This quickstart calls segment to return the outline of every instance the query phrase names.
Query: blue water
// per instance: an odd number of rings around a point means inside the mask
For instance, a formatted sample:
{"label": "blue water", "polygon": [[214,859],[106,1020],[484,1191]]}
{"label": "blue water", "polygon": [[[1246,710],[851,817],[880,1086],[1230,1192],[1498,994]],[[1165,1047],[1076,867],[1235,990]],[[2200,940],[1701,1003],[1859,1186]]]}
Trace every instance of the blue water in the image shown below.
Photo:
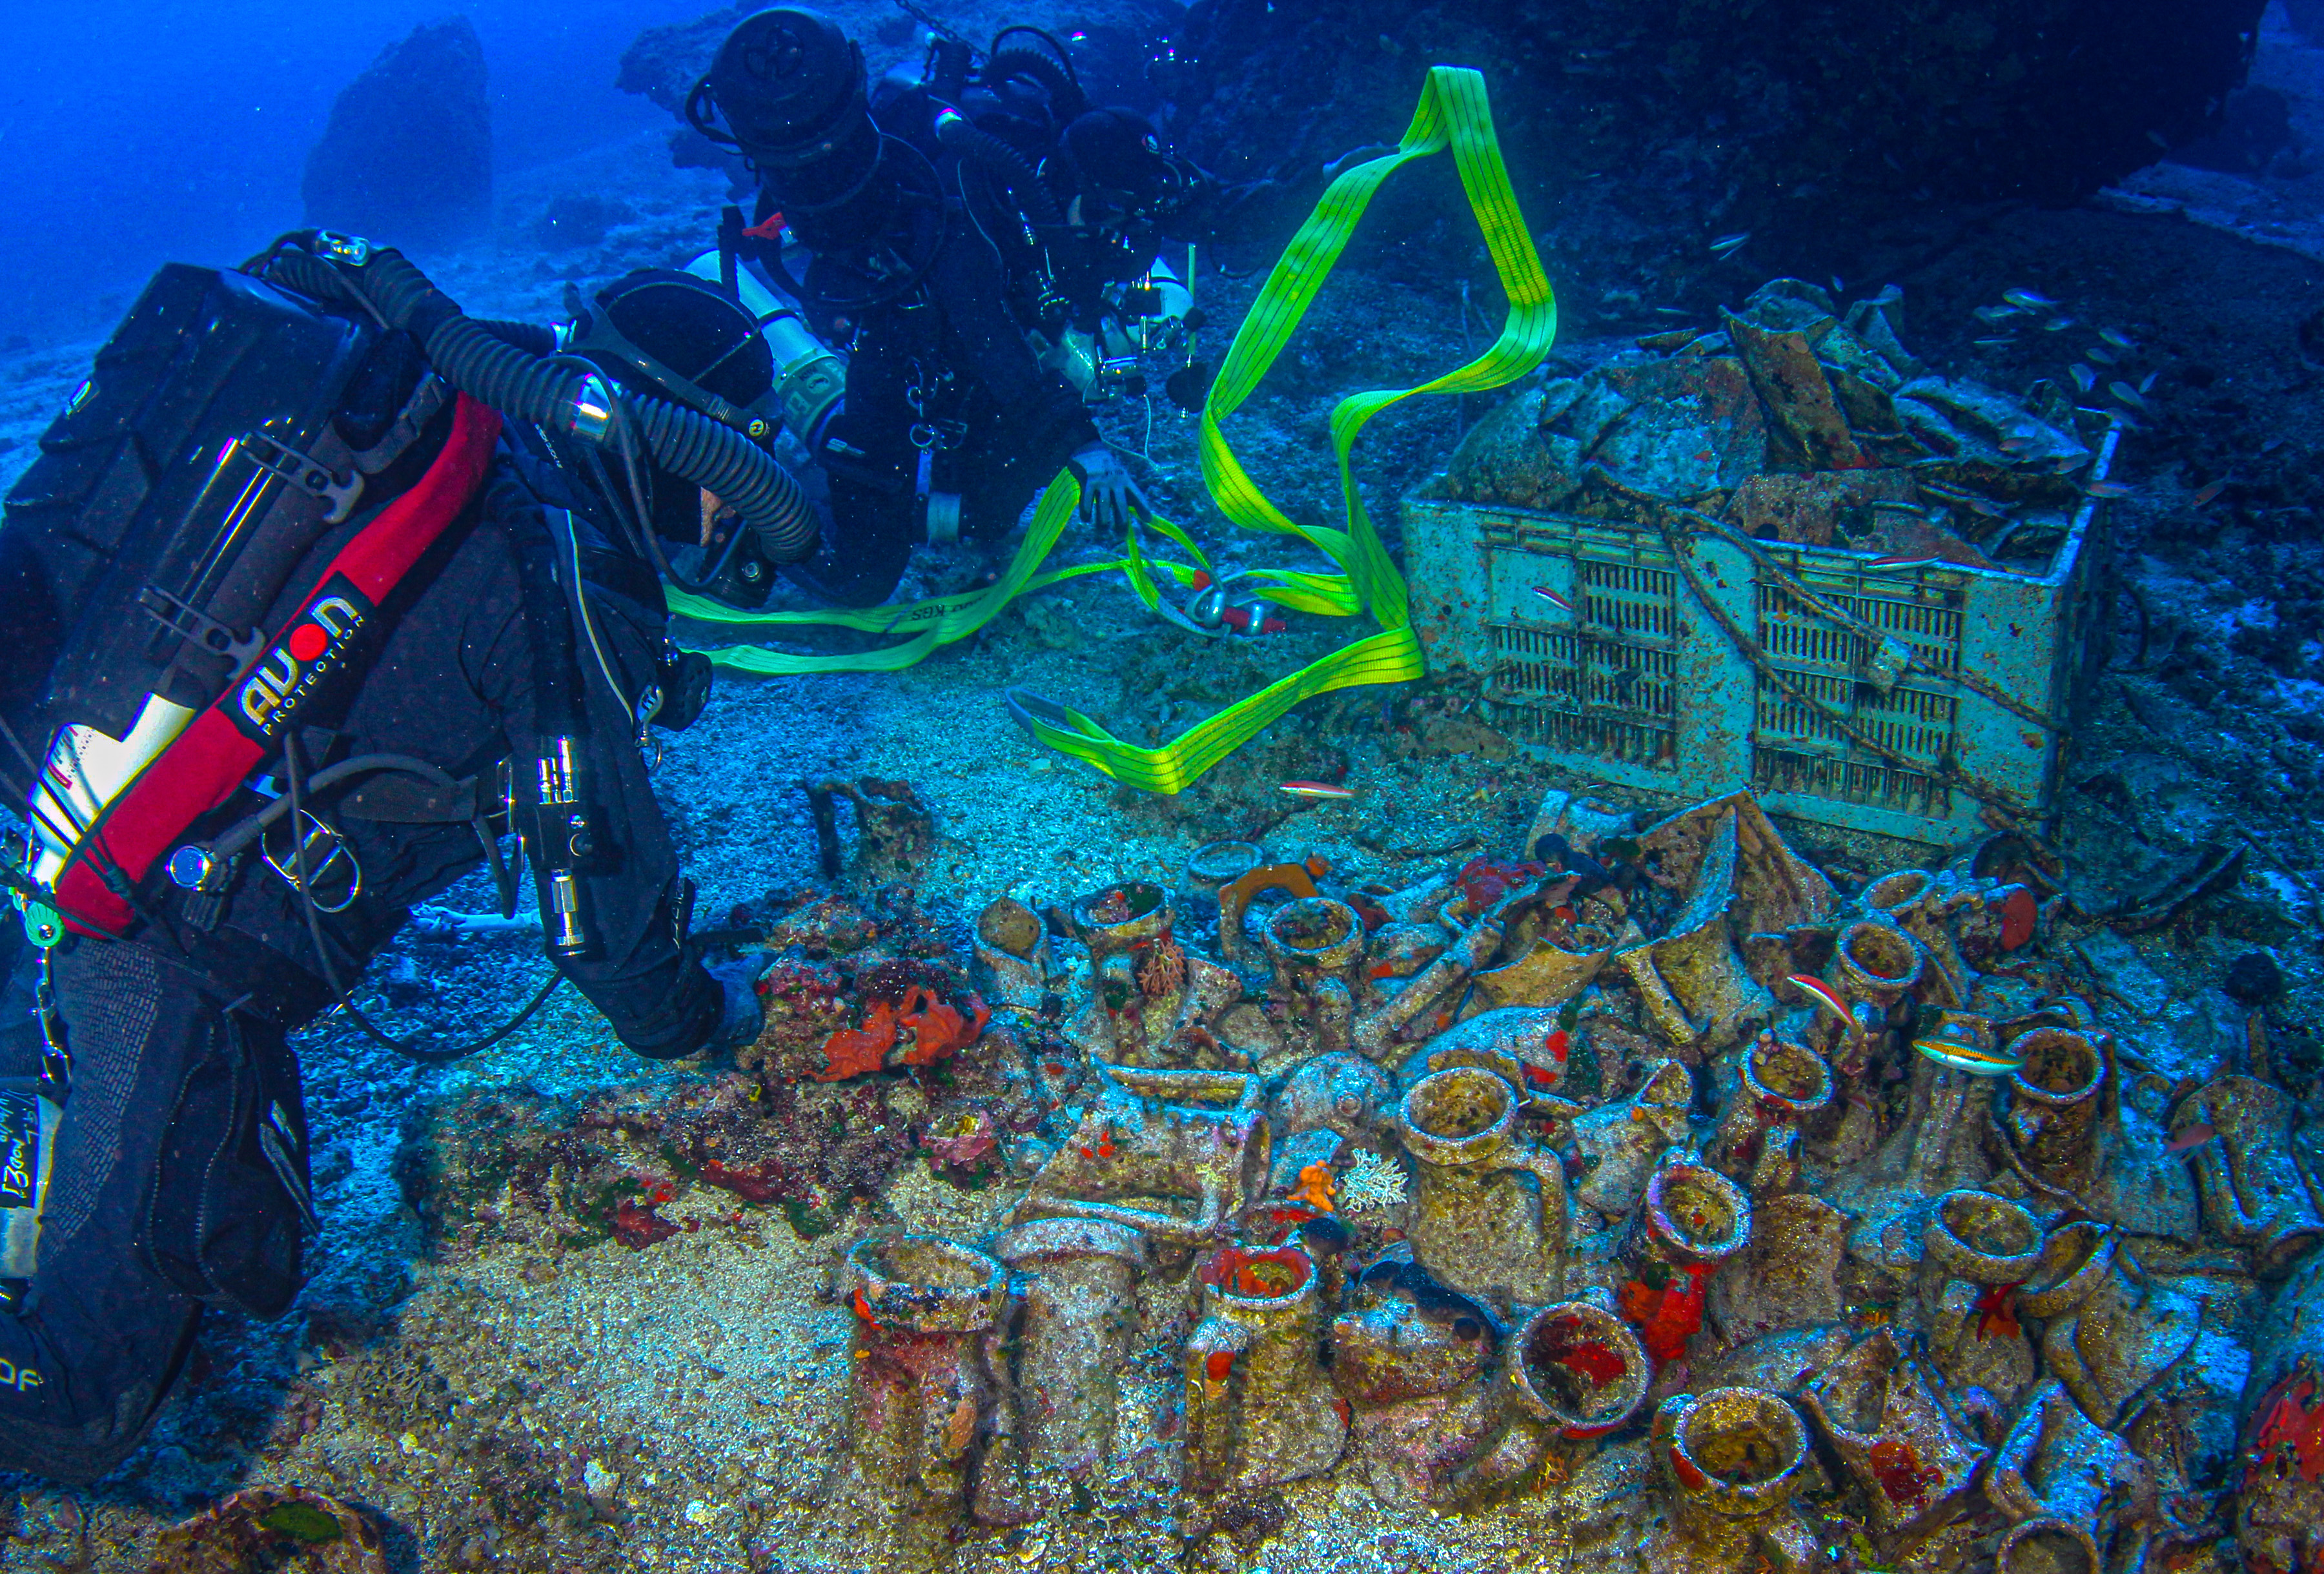
{"label": "blue water", "polygon": [[497,168],[504,174],[570,155],[669,120],[659,109],[612,87],[620,52],[642,27],[700,14],[703,0],[205,0],[131,5],[123,0],[0,0],[0,36],[6,40],[0,88],[0,341],[102,334],[150,272],[162,261],[238,259],[301,218],[299,186],[308,150],[323,131],[335,96],[383,50],[419,23],[465,9],[484,43],[490,80]]}

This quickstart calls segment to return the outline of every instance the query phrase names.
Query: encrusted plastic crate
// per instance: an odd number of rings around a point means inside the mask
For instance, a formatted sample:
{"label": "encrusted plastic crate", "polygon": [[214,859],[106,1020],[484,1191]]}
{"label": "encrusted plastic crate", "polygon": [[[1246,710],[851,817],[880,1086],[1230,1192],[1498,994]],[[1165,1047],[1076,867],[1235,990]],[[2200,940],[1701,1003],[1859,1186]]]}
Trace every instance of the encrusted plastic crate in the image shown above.
{"label": "encrusted plastic crate", "polygon": [[[1434,668],[1463,667],[1484,676],[1488,721],[1535,757],[1617,786],[1702,798],[1749,786],[1771,810],[1810,821],[1924,842],[1951,843],[1977,832],[1985,804],[1960,783],[2000,790],[2008,805],[2039,815],[2050,807],[2079,699],[2103,655],[2104,504],[2085,498],[2042,575],[1938,564],[1874,568],[1873,554],[1764,540],[1754,543],[1784,574],[1933,665],[1895,670],[1895,652],[1808,605],[1737,542],[1706,531],[1683,537],[1704,591],[1763,651],[1774,682],[1703,608],[1653,524],[1416,497],[1404,509],[1415,622]],[[1812,696],[1904,762],[1863,748],[1782,686]],[[1965,671],[2047,720],[2041,727],[1943,675]]]}

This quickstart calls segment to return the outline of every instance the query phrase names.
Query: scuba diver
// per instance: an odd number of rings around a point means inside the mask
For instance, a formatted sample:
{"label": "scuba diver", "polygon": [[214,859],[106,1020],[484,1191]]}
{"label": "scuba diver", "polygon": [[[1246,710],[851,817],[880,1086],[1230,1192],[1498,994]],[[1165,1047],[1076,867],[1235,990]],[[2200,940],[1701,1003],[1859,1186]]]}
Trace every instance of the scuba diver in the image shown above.
{"label": "scuba diver", "polygon": [[[771,460],[768,346],[734,301],[687,274],[637,273],[604,290],[565,329],[471,320],[395,252],[309,231],[234,272],[171,264],[148,288],[9,497],[0,529],[0,605],[13,639],[0,659],[0,777],[28,811],[29,834],[1,866],[33,947],[9,974],[0,1031],[0,1468],[81,1482],[111,1471],[143,1436],[185,1363],[205,1305],[279,1317],[302,1284],[300,1237],[314,1225],[299,1066],[285,1037],[336,1003],[365,1035],[416,1060],[441,1063],[502,1039],[569,979],[639,1055],[670,1060],[748,1041],[761,1018],[747,962],[706,968],[689,933],[691,899],[641,751],[700,712],[708,667],[669,643],[660,575],[749,600],[776,563],[812,547],[816,518],[798,483]],[[511,916],[519,878],[500,843],[512,833],[529,867],[553,969],[530,1006],[468,1045],[392,1039],[348,998],[360,971],[421,903],[482,866]]]}
{"label": "scuba diver", "polygon": [[[1122,457],[1102,440],[1088,409],[1135,376],[1137,348],[1185,342],[1187,283],[1155,262],[1162,241],[1197,241],[1275,221],[1298,193],[1268,181],[1231,188],[1164,152],[1151,124],[1130,110],[1090,106],[1064,45],[1032,27],[1004,28],[982,59],[957,38],[936,37],[923,79],[867,81],[862,50],[823,15],[782,7],[748,16],[733,30],[685,106],[694,128],[749,159],[761,181],[752,224],[727,209],[715,271],[730,289],[753,284],[801,310],[816,336],[847,351],[844,394],[815,433],[798,433],[828,479],[829,526],[820,552],[788,572],[810,590],[840,605],[874,605],[892,594],[915,544],[1005,536],[1051,478],[1068,468],[1081,483],[1083,520],[1118,529],[1148,510]],[[1201,388],[1176,379],[1172,396],[1197,409]]]}

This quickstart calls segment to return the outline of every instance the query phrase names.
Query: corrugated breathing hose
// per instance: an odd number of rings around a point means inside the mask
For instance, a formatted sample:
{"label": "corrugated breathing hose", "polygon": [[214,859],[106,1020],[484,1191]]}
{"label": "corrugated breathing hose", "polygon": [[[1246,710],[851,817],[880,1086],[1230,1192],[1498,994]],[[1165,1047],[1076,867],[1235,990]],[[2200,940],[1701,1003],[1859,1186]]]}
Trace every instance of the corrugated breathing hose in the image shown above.
{"label": "corrugated breathing hose", "polygon": [[945,110],[936,116],[934,129],[939,143],[974,161],[1013,192],[1027,216],[1038,228],[1054,229],[1065,221],[1055,197],[1023,154],[1001,139],[978,128],[955,111]]}
{"label": "corrugated breathing hose", "polygon": [[267,275],[307,296],[365,305],[389,325],[414,334],[435,371],[452,386],[505,414],[601,446],[622,440],[625,422],[638,433],[652,464],[713,493],[734,510],[757,536],[767,557],[777,563],[804,559],[820,544],[817,520],[798,482],[770,456],[739,433],[691,409],[630,390],[616,391],[611,381],[546,358],[555,348],[553,333],[530,325],[474,320],[392,248],[370,248],[360,264],[348,266],[285,247],[267,264]]}
{"label": "corrugated breathing hose", "polygon": [[1068,68],[1049,55],[1031,48],[1007,48],[992,53],[982,73],[982,79],[989,84],[1013,76],[1029,77],[1042,83],[1050,93],[1054,112],[1061,123],[1077,117],[1088,108],[1086,95]]}

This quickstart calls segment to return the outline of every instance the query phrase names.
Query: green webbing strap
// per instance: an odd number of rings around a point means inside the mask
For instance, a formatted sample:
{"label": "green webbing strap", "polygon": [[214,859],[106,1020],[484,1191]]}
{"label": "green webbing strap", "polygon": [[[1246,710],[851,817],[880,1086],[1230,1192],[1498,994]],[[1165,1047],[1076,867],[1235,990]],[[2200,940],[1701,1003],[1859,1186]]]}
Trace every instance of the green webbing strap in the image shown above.
{"label": "green webbing strap", "polygon": [[[1155,749],[1126,745],[1085,714],[1019,690],[1007,695],[1012,713],[1038,740],[1133,787],[1175,794],[1302,701],[1345,686],[1412,680],[1425,671],[1421,650],[1409,625],[1406,586],[1366,514],[1350,467],[1350,450],[1365,423],[1380,410],[1414,394],[1480,392],[1508,384],[1539,364],[1555,335],[1555,300],[1521,217],[1493,132],[1484,81],[1473,69],[1434,67],[1398,151],[1342,172],[1293,239],[1240,328],[1206,399],[1199,435],[1203,480],[1223,514],[1246,529],[1300,536],[1342,572],[1256,571],[1243,577],[1264,599],[1295,610],[1340,617],[1369,612],[1381,631],[1288,676]],[[1397,168],[1449,147],[1511,308],[1500,338],[1471,364],[1416,387],[1356,393],[1335,407],[1331,424],[1347,520],[1346,530],[1299,525],[1280,511],[1249,476],[1222,436],[1219,425],[1250,396],[1296,330],[1380,185]],[[899,669],[983,625],[1017,595],[1078,575],[1121,569],[1148,606],[1163,611],[1155,569],[1186,585],[1209,568],[1189,537],[1166,520],[1151,526],[1194,555],[1198,567],[1147,557],[1132,529],[1121,561],[1037,573],[1077,507],[1080,489],[1067,474],[1050,483],[1008,575],[984,591],[865,612],[743,615],[696,597],[672,595],[671,610],[698,621],[762,631],[810,623],[910,636],[890,649],[863,655],[806,658],[736,646],[708,652],[718,665],[770,674]]]}

